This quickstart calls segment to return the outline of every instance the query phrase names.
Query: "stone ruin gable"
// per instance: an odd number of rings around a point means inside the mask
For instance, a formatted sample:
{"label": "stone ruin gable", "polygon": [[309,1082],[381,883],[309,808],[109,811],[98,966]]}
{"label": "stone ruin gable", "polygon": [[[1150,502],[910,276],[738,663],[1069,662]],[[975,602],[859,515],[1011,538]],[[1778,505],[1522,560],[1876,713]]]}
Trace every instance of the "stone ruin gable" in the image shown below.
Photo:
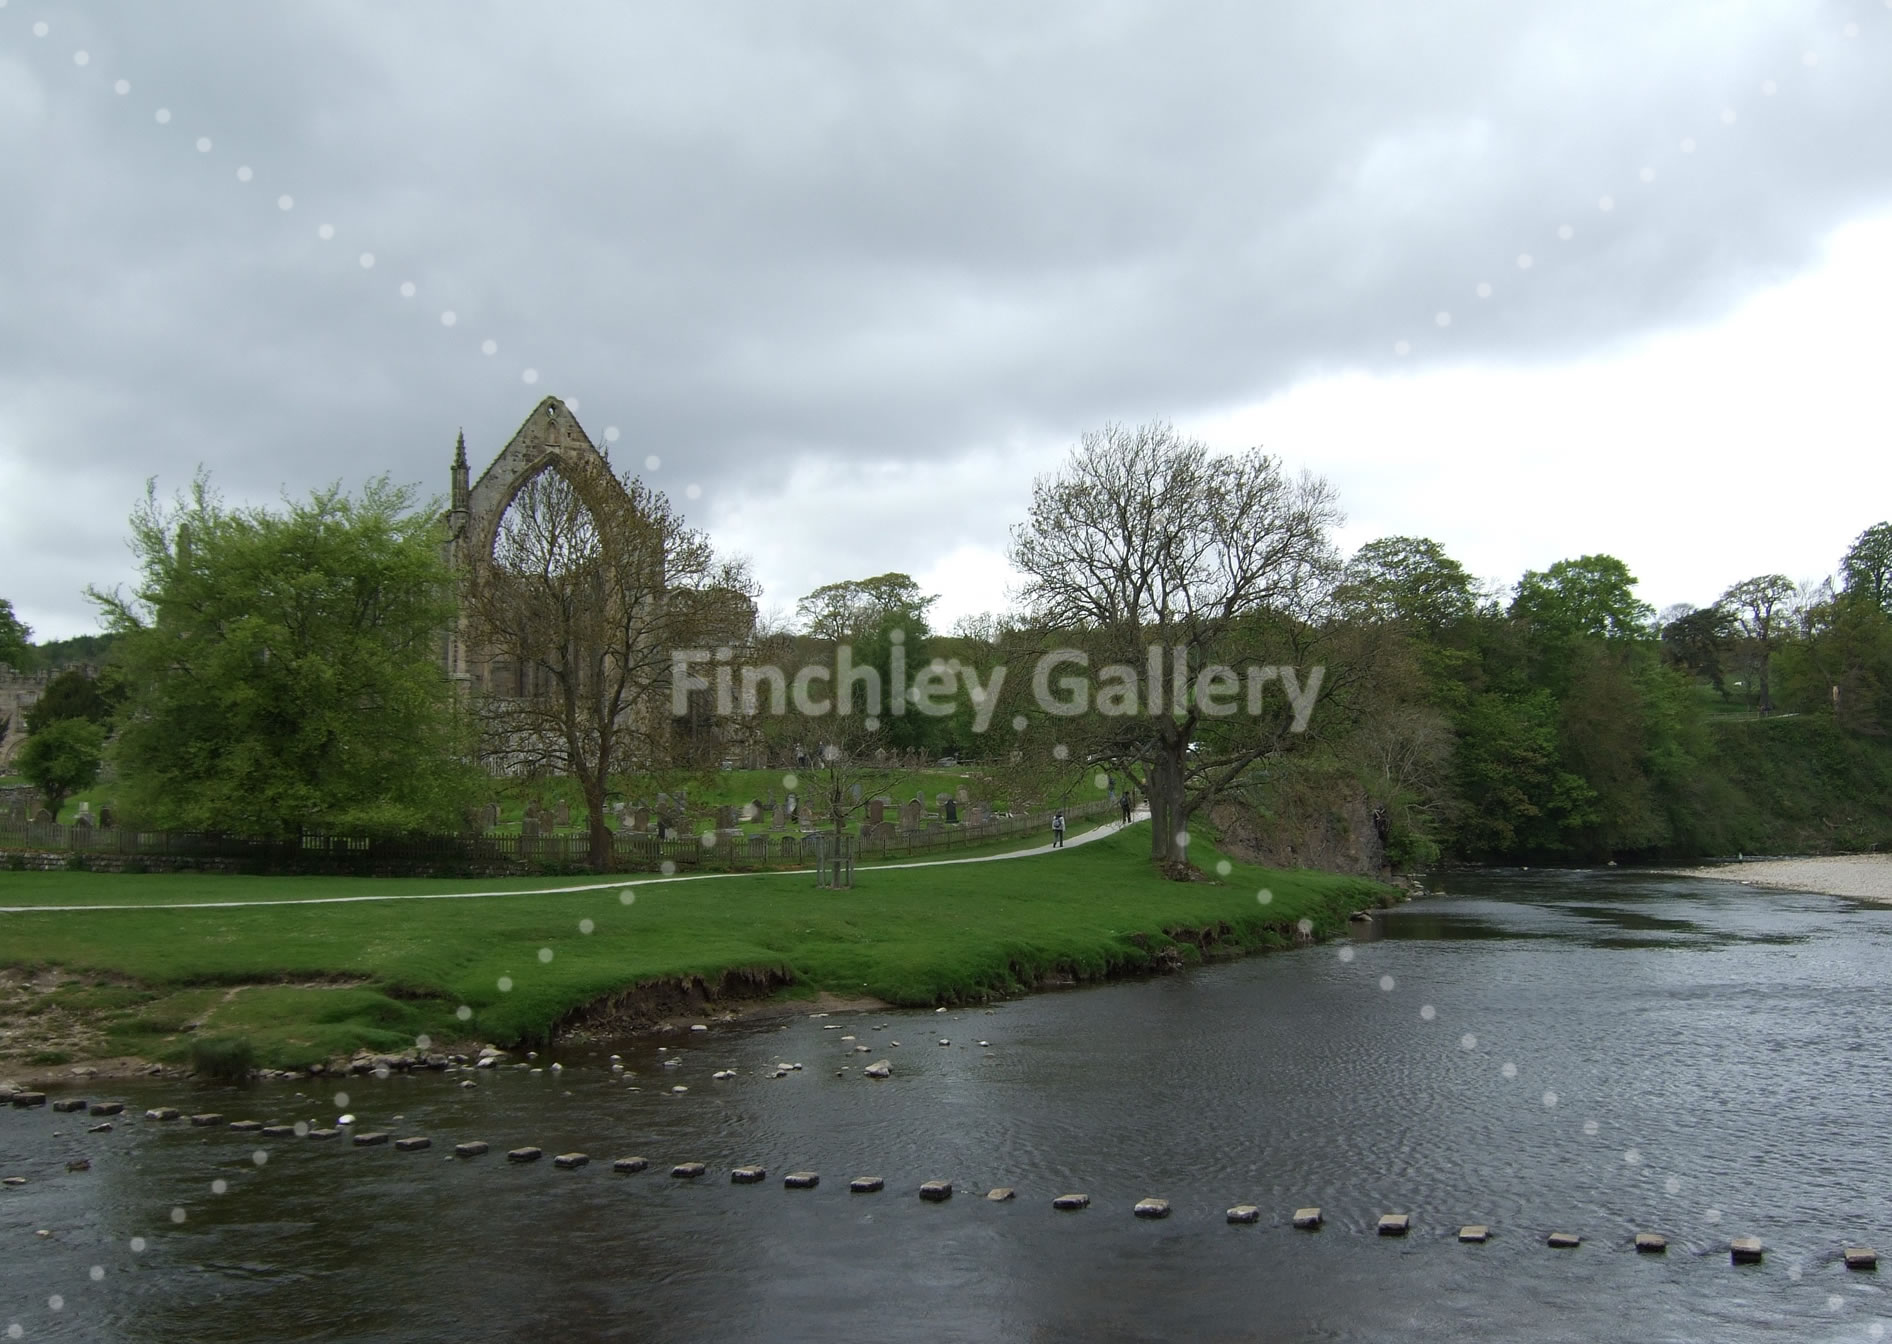
{"label": "stone ruin gable", "polygon": [[26,712],[42,695],[47,684],[56,673],[49,671],[23,673],[0,663],[0,768],[9,766],[27,737],[25,720]]}

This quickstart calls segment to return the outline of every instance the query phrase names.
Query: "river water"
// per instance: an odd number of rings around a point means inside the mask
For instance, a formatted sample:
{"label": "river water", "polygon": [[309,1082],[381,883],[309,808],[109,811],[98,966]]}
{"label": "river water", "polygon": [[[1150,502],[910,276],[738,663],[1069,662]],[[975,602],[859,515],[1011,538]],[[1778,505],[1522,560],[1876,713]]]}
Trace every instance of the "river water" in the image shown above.
{"label": "river water", "polygon": [[[1450,894],[1393,910],[1352,940],[1144,981],[1044,995],[983,1009],[797,1018],[617,1044],[631,1077],[610,1072],[608,1050],[547,1052],[563,1072],[481,1071],[472,1090],[448,1074],[223,1088],[168,1083],[92,1088],[132,1104],[110,1135],[51,1110],[0,1110],[0,1172],[29,1182],[0,1192],[0,1332],[45,1341],[812,1339],[1865,1340],[1884,1336],[1892,1311],[1879,1274],[1846,1271],[1844,1245],[1892,1246],[1892,1151],[1887,1150],[1892,910],[1703,881],[1612,872],[1506,872],[1457,877]],[[412,1153],[148,1122],[141,1110],[162,1103],[267,1121],[334,1120],[338,1085],[362,1128],[431,1136],[432,1151]],[[1763,1264],[1731,1266],[1729,1238],[1760,1236]],[[1670,1237],[1666,1256],[1637,1256],[1630,1242],[1644,1229]],[[1130,1207],[1148,1195],[1172,1202],[1166,1221],[1136,1220]],[[1375,1236],[1381,1212],[1411,1213],[1408,1238]],[[949,1202],[922,1203],[916,1187],[934,1177],[955,1183]],[[1289,1218],[1304,1204],[1325,1211],[1320,1232],[1295,1232]],[[1054,1212],[1050,1199],[1068,1191],[1092,1196],[1085,1212]],[[610,1159],[636,1154],[652,1161],[642,1174],[614,1174]],[[732,1186],[729,1168],[763,1164],[766,1182]],[[547,1160],[510,1166],[506,1148],[540,1145]],[[818,1189],[785,1191],[781,1175],[816,1170]],[[1228,1225],[1226,1208],[1259,1204],[1258,1225]],[[488,1156],[455,1161],[453,1142],[489,1141]],[[1458,1227],[1489,1223],[1489,1244],[1459,1244]],[[883,1193],[850,1194],[849,1177],[884,1176]],[[703,1180],[671,1179],[671,1164],[707,1162]],[[550,1157],[588,1152],[588,1168],[556,1171]],[[873,1083],[859,1069],[885,1056],[895,1077]],[[1577,1250],[1547,1249],[1552,1230],[1582,1235]]]}

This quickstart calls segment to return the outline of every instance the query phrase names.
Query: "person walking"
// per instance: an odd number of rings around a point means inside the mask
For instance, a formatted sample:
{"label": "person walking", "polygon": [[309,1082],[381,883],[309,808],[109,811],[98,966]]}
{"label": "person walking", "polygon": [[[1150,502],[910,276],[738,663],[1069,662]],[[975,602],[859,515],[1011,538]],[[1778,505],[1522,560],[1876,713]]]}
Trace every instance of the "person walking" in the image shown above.
{"label": "person walking", "polygon": [[1052,820],[1053,848],[1063,847],[1065,832],[1065,819],[1064,812],[1060,809],[1054,813]]}
{"label": "person walking", "polygon": [[1133,799],[1130,791],[1126,789],[1120,797],[1120,806],[1123,825],[1131,823],[1133,810]]}

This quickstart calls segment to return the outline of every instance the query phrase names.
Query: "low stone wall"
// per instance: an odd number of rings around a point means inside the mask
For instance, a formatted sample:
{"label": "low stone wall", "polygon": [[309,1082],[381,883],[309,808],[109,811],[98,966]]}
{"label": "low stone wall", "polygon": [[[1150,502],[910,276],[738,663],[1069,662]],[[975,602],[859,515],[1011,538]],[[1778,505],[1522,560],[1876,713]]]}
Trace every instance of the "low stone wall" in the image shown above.
{"label": "low stone wall", "polygon": [[[236,859],[208,857],[119,855],[112,853],[79,853],[84,871],[120,873],[196,871],[225,874],[242,872],[242,864]],[[0,850],[0,870],[59,871],[71,867],[75,851]]]}

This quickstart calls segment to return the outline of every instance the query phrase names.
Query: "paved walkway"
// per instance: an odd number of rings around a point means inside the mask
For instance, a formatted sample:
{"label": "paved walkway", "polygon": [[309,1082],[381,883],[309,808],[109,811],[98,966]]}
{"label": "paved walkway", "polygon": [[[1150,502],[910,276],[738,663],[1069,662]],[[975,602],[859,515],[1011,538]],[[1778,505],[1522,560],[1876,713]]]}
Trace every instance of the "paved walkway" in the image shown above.
{"label": "paved walkway", "polygon": [[[750,877],[777,877],[808,876],[804,869],[785,869],[687,874],[597,882],[566,886],[517,890],[429,893],[393,893],[269,900],[0,906],[0,914],[134,910],[229,909],[289,905],[407,901],[484,899],[584,893],[589,891],[618,890],[670,883]],[[1048,843],[1037,847],[978,856],[872,865],[870,871],[879,871],[994,862],[1056,853],[1054,846]],[[1126,823],[1110,822],[1080,834],[1068,835],[1063,848],[1069,849],[1119,832]],[[1147,810],[1138,809],[1130,825],[1147,818]]]}

